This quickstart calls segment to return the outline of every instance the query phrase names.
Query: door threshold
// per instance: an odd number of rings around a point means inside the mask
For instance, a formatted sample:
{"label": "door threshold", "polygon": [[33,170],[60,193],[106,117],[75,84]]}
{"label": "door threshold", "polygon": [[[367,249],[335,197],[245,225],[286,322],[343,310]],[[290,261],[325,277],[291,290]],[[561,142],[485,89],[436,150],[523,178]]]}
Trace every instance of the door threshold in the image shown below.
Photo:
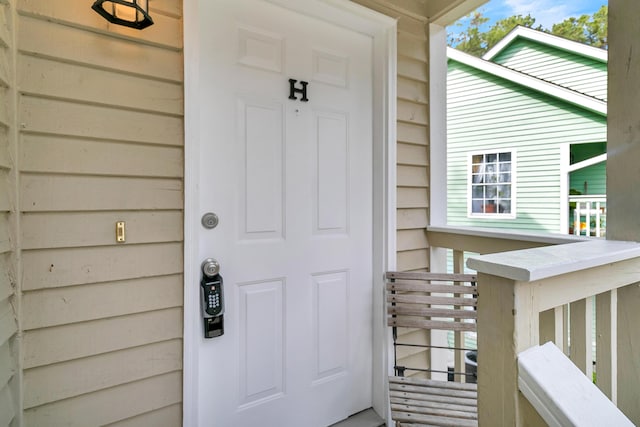
{"label": "door threshold", "polygon": [[372,408],[370,408],[353,415],[344,420],[334,424],[329,427],[383,427],[387,425],[384,420],[378,416]]}

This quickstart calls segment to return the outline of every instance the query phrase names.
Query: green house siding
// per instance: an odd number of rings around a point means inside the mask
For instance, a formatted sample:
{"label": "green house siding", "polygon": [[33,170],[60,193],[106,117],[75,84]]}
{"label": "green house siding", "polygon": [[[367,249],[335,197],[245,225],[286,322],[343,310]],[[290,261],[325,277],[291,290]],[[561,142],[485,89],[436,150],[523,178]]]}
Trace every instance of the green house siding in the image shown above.
{"label": "green house siding", "polygon": [[603,100],[607,100],[607,63],[550,46],[526,39],[517,38],[490,61],[504,66],[571,89],[594,97]]}
{"label": "green house siding", "polygon": [[[551,232],[559,232],[561,228],[561,203],[566,203],[561,197],[561,146],[606,140],[606,118],[521,86],[457,62],[450,59],[447,91],[448,101],[447,112],[448,150],[448,223],[452,225],[489,227]],[[512,219],[498,218],[475,218],[468,215],[469,155],[490,150],[515,151],[515,189],[516,217]]]}
{"label": "green house siding", "polygon": [[570,184],[569,188],[577,191],[584,195],[606,195],[606,162],[602,162],[597,164],[581,169],[575,171],[570,174]]}

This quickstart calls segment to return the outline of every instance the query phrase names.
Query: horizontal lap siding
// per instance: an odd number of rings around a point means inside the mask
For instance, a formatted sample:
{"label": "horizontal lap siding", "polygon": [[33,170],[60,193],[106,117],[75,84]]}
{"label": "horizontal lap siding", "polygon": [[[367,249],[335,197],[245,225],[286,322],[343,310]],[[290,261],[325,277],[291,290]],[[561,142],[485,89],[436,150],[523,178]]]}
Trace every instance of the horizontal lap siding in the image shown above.
{"label": "horizontal lap siding", "polygon": [[15,99],[14,58],[14,33],[13,10],[14,6],[12,2],[0,2],[0,426],[16,425],[19,421],[19,343],[17,339],[19,299],[15,292],[16,272],[16,258],[14,249],[16,192],[15,187],[15,156],[16,149],[15,126],[13,103]]}
{"label": "horizontal lap siding", "polygon": [[[561,229],[560,208],[560,145],[573,144],[606,140],[606,118],[592,113],[582,111],[559,100],[550,98],[450,60],[448,82],[448,224],[556,232]],[[469,153],[489,150],[515,150],[517,170],[515,192],[517,217],[513,219],[467,218]]]}
{"label": "horizontal lap siding", "polygon": [[606,162],[602,162],[585,168],[574,171],[570,175],[570,184],[569,188],[577,190],[582,194],[597,195],[606,195]]}
{"label": "horizontal lap siding", "polygon": [[603,100],[607,100],[607,63],[529,40],[518,39],[492,60],[492,61],[510,68]]}
{"label": "horizontal lap siding", "polygon": [[[148,378],[103,389],[39,407],[25,412],[25,426],[55,426],[62,425],[72,427],[83,427],[89,425],[106,425],[113,422],[114,418],[127,419],[160,410],[174,405],[181,400],[181,388],[174,385],[181,382],[181,373],[177,371],[167,373],[148,377]],[[92,424],[87,424],[87,420],[91,420]]]}
{"label": "horizontal lap siding", "polygon": [[[150,4],[155,24],[142,32],[111,25],[80,0],[19,0],[17,73],[20,90],[17,107],[20,128],[18,157],[21,222],[20,235],[23,265],[22,308],[25,425],[139,425],[156,420],[153,425],[179,425],[181,418],[182,371],[183,144],[182,7],[181,0],[156,0]],[[127,243],[115,244],[115,222],[126,221]]]}
{"label": "horizontal lap siding", "polygon": [[[429,269],[429,253],[426,233],[429,211],[429,165],[428,58],[428,40],[423,2],[418,0],[406,0],[401,2],[390,0],[354,0],[357,2],[382,13],[392,16],[398,20],[397,51],[397,139],[396,143],[397,167],[397,175],[396,248],[397,252],[396,269],[400,271],[418,270],[423,271]],[[428,356],[423,348],[415,348],[411,353],[400,353],[398,359],[402,363],[409,363],[413,366],[428,367]],[[427,334],[422,330],[399,331],[404,342],[428,342]]]}
{"label": "horizontal lap siding", "polygon": [[428,244],[426,240],[425,230],[429,207],[428,194],[429,187],[428,130],[428,78],[418,71],[427,69],[427,40],[423,31],[418,34],[408,34],[400,32],[398,38],[398,80],[397,169],[397,254],[397,271],[429,269]]}
{"label": "horizontal lap siding", "polygon": [[147,413],[119,422],[107,425],[110,427],[146,427],[150,426],[157,427],[171,427],[180,426],[182,422],[182,406],[179,404],[175,404],[158,410]]}
{"label": "horizontal lap siding", "polygon": [[429,268],[428,247],[425,231],[428,221],[429,167],[428,150],[429,116],[428,107],[428,38],[427,34],[424,2],[417,0],[396,1],[388,0],[355,0],[355,2],[398,19],[397,52],[397,182],[397,269],[401,271],[410,270],[425,270]]}

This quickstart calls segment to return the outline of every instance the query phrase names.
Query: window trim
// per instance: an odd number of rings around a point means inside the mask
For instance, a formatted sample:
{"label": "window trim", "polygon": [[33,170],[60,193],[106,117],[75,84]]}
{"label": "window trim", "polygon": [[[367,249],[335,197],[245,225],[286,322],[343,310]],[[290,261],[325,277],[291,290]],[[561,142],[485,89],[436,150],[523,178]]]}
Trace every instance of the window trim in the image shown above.
{"label": "window trim", "polygon": [[[467,186],[467,218],[472,219],[486,219],[501,220],[516,219],[517,215],[517,173],[517,151],[514,149],[493,149],[489,150],[468,151],[467,160],[467,172],[466,176]],[[473,160],[473,156],[479,155],[498,154],[501,153],[511,153],[511,213],[472,213],[472,192]]]}

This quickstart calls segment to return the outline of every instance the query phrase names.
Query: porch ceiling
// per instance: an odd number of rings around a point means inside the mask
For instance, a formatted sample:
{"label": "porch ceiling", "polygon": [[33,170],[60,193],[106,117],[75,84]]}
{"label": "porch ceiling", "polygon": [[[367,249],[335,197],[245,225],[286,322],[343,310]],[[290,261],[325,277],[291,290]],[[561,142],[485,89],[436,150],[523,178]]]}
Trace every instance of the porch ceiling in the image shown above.
{"label": "porch ceiling", "polygon": [[[416,19],[426,22],[434,23],[444,26],[451,24],[459,18],[469,13],[488,1],[489,0],[374,0],[374,2],[383,3],[387,6],[401,13]],[[360,2],[359,0],[352,1]]]}
{"label": "porch ceiling", "polygon": [[[426,15],[428,18],[429,22],[444,26],[448,25],[479,7],[489,0],[424,0]],[[401,2],[404,0],[395,0]]]}

